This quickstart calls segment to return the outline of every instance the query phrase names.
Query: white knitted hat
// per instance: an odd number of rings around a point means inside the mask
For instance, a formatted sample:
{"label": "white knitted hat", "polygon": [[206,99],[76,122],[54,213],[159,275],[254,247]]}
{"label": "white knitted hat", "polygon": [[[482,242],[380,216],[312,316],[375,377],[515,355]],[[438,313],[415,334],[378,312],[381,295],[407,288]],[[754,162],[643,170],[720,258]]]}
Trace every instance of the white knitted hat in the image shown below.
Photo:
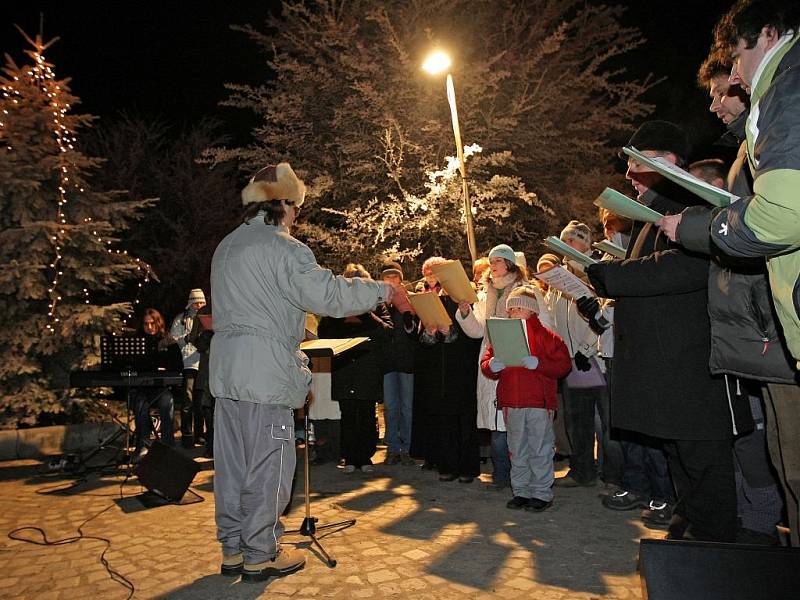
{"label": "white knitted hat", "polygon": [[560,239],[563,241],[572,238],[580,241],[590,248],[592,243],[592,232],[589,226],[576,220],[571,220],[560,234]]}
{"label": "white knitted hat", "polygon": [[510,292],[506,300],[506,309],[509,310],[512,308],[520,308],[528,310],[538,315],[539,311],[539,306],[533,289],[528,286],[522,286],[516,288]]}
{"label": "white knitted hat", "polygon": [[194,303],[201,302],[205,303],[206,299],[204,293],[202,289],[197,288],[190,291],[189,298],[187,304],[187,308],[190,308]]}

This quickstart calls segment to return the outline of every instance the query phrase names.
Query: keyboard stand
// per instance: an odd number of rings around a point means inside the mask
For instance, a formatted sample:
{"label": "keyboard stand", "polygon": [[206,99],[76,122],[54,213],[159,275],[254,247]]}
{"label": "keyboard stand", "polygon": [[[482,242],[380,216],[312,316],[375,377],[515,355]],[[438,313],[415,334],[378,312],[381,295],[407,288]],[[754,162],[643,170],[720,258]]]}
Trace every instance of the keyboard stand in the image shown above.
{"label": "keyboard stand", "polygon": [[[125,386],[126,421],[122,421],[96,399],[90,399],[91,403],[103,411],[118,428],[104,439],[99,440],[97,446],[90,451],[87,455],[81,456],[75,468],[76,473],[82,473],[88,469],[88,462],[104,450],[110,447],[112,443],[118,440],[124,435],[124,445],[118,450],[117,454],[124,451],[127,477],[131,477],[132,469],[132,458],[130,450],[131,420],[130,391],[130,386]],[[96,467],[102,469],[112,465],[119,465],[121,462],[115,458]],[[120,374],[129,378],[136,375],[135,371],[127,370]]]}

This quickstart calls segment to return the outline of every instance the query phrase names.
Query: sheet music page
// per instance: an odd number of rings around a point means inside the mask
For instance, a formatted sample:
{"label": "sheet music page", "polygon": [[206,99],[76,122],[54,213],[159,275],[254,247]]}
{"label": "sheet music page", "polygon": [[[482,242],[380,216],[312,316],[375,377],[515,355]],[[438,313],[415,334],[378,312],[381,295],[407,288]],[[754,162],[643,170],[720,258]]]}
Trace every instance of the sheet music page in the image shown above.
{"label": "sheet music page", "polygon": [[595,296],[594,292],[576,276],[561,266],[556,266],[548,270],[533,275],[538,279],[546,283],[551,287],[561,292],[567,296],[576,299],[586,296]]}

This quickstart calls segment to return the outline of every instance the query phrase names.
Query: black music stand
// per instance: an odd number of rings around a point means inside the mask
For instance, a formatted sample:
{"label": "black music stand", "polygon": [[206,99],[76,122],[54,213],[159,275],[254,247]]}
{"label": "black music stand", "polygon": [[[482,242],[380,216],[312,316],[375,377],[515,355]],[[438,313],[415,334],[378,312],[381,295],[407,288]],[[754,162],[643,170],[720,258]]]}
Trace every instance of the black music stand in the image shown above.
{"label": "black music stand", "polygon": [[[305,433],[304,456],[304,488],[305,516],[299,529],[286,531],[285,534],[294,534],[298,533],[311,539],[311,545],[315,546],[323,556],[328,567],[335,568],[338,562],[328,554],[316,536],[317,531],[329,531],[335,533],[356,525],[355,518],[324,525],[317,525],[318,519],[311,515],[310,498],[309,428],[309,401],[307,395],[304,411],[304,429]],[[303,342],[299,348],[310,357],[336,357],[370,339],[366,337],[337,339],[321,339]]]}
{"label": "black music stand", "polygon": [[[153,370],[155,366],[154,356],[157,351],[157,340],[151,337],[139,336],[102,336],[100,345],[101,365],[104,369],[119,370],[121,376],[131,378],[136,376],[140,370],[144,371]],[[130,477],[132,470],[132,456],[130,450],[131,424],[130,384],[125,389],[126,419],[124,434],[125,434],[125,445],[127,472]]]}

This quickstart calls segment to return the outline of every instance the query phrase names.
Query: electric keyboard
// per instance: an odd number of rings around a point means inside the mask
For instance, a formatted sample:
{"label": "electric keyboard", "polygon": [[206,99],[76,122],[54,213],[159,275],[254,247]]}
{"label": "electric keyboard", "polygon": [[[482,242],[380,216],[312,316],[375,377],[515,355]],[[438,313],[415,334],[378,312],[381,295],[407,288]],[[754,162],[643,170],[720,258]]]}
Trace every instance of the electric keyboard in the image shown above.
{"label": "electric keyboard", "polygon": [[110,387],[162,387],[180,385],[184,382],[182,373],[169,371],[105,370],[82,370],[71,372],[70,377],[70,387],[75,388]]}

